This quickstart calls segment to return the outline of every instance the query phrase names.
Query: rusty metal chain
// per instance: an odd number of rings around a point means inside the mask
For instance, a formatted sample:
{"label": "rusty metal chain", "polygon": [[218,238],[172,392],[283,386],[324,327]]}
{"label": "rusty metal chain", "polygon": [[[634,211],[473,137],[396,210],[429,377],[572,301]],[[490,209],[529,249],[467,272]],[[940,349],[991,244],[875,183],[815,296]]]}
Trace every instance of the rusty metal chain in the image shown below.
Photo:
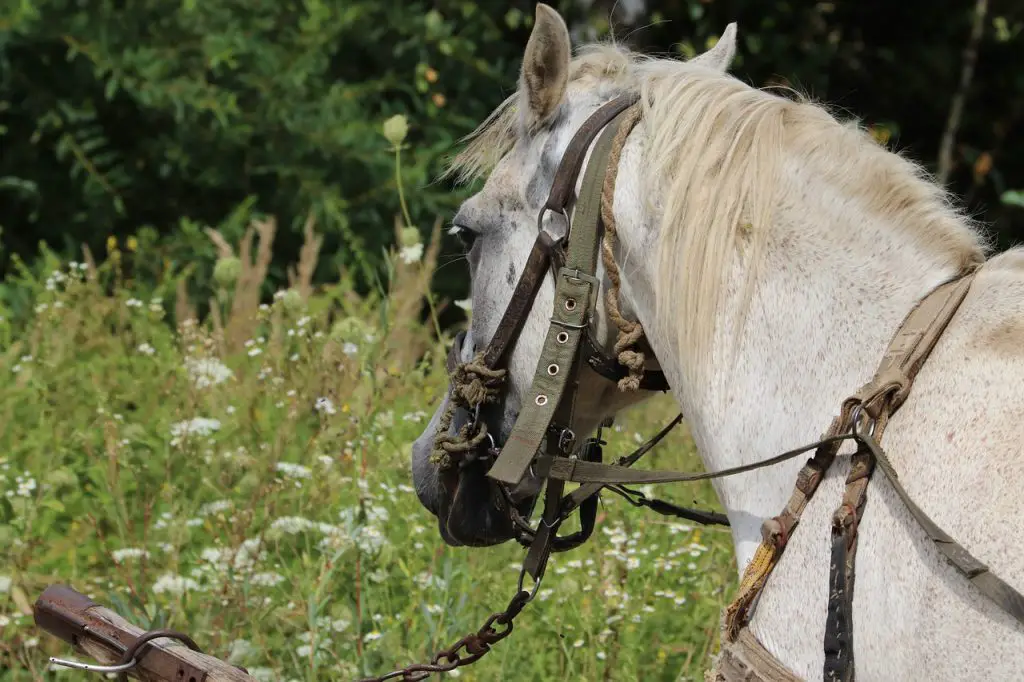
{"label": "rusty metal chain", "polygon": [[513,628],[513,620],[531,600],[536,592],[536,584],[533,591],[524,591],[520,580],[520,589],[512,598],[504,611],[493,613],[477,632],[466,635],[448,648],[438,651],[429,663],[412,665],[388,673],[382,676],[359,680],[359,682],[384,682],[388,680],[401,680],[401,682],[416,682],[427,679],[431,674],[445,672],[474,663],[490,651],[492,646],[509,635]]}

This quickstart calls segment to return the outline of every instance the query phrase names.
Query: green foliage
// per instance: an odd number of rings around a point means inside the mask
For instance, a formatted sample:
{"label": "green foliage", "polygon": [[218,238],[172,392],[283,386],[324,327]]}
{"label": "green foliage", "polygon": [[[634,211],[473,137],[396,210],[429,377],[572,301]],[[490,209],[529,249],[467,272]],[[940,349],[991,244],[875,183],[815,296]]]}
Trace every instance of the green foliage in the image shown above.
{"label": "green foliage", "polygon": [[[402,348],[432,335],[429,330],[390,323],[387,312],[404,294],[358,298],[344,282],[290,303],[284,295],[252,312],[249,333],[234,347],[214,322],[168,325],[169,299],[122,281],[135,255],[127,251],[95,268],[44,256],[45,278],[26,273],[20,284],[35,312],[17,335],[0,321],[0,526],[0,677],[11,682],[43,679],[47,655],[69,655],[68,646],[36,629],[25,610],[47,584],[67,582],[143,627],[169,627],[191,633],[205,650],[248,668],[259,679],[301,680],[354,679],[424,659],[478,627],[513,594],[523,549],[513,543],[486,551],[443,546],[434,519],[417,501],[408,474],[410,447],[428,421],[424,409],[444,390],[444,343],[431,342],[419,363],[399,360]],[[484,660],[461,673],[469,680],[699,679],[717,632],[718,614],[735,576],[728,531],[702,531],[647,515],[606,496],[596,535],[584,548],[554,558],[537,598],[517,620],[515,633]],[[610,437],[609,454],[624,451],[674,414],[666,402],[623,417]],[[687,437],[676,432],[652,455],[656,467],[693,466],[698,461]],[[709,484],[678,493],[710,505],[715,497]],[[155,291],[174,290],[174,278],[158,281]],[[223,310],[241,293],[228,285]],[[236,326],[225,311],[225,329]]]}
{"label": "green foliage", "polygon": [[[214,254],[201,229],[215,224],[235,239],[253,217],[277,216],[281,227],[266,293],[285,282],[285,267],[301,243],[301,227],[311,213],[325,239],[316,281],[330,281],[344,268],[365,292],[380,275],[384,247],[393,243],[392,219],[400,210],[384,121],[404,121],[402,178],[411,191],[404,221],[425,232],[437,216],[449,217],[466,192],[436,181],[446,156],[515,86],[519,61],[533,17],[533,1],[488,4],[455,0],[379,3],[374,0],[316,0],[233,3],[19,0],[0,10],[0,222],[4,229],[0,276],[12,271],[11,254],[33,259],[41,240],[67,258],[78,258],[81,242],[100,252],[108,236],[145,242],[152,272],[212,261]],[[788,84],[860,116],[917,159],[932,164],[959,78],[962,50],[971,22],[970,2],[911,0],[877,14],[857,3],[661,0],[625,23],[622,3],[596,0],[586,9],[565,0],[557,3],[579,40],[615,36],[639,50],[689,57],[711,45],[728,21],[738,20],[740,45],[733,72],[753,84]],[[972,213],[993,226],[1004,245],[1024,235],[1020,212],[998,200],[1024,176],[1024,150],[1011,132],[1019,125],[1024,79],[1019,64],[1024,8],[1005,4],[991,7],[959,132],[952,183]],[[461,298],[467,288],[463,271],[445,267],[432,284],[441,297]],[[216,288],[206,279],[191,282],[203,300]],[[988,159],[984,174],[975,172],[977,158]]]}
{"label": "green foliage", "polygon": [[483,119],[504,87],[515,82],[516,66],[502,20],[479,9],[476,3],[457,1],[381,3],[371,0],[281,2],[265,0],[236,4],[169,1],[72,3],[65,0],[24,1],[3,20],[0,105],[11,114],[4,135],[0,190],[14,208],[3,216],[9,250],[30,254],[40,238],[74,256],[80,240],[98,250],[107,236],[94,230],[100,224],[122,239],[152,224],[159,258],[179,263],[196,256],[193,226],[220,225],[231,212],[247,213],[228,238],[238,237],[251,215],[276,215],[283,228],[273,280],[283,281],[282,263],[292,256],[302,238],[298,234],[310,211],[327,240],[318,280],[331,279],[341,267],[356,271],[365,283],[374,280],[391,233],[383,228],[398,210],[383,121],[396,113],[407,116],[410,150],[402,169],[404,182],[417,191],[408,208],[413,221],[425,231],[436,215],[449,215],[462,196],[434,182],[457,139]]}

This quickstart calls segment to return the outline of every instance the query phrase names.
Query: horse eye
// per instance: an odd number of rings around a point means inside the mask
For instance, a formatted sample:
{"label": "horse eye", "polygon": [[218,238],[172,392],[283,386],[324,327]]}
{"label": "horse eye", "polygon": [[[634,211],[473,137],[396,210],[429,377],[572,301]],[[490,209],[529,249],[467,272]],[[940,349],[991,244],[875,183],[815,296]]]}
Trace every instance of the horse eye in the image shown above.
{"label": "horse eye", "polygon": [[464,249],[464,250],[469,251],[472,247],[478,235],[476,232],[463,226],[455,225],[451,230],[451,234],[457,237]]}

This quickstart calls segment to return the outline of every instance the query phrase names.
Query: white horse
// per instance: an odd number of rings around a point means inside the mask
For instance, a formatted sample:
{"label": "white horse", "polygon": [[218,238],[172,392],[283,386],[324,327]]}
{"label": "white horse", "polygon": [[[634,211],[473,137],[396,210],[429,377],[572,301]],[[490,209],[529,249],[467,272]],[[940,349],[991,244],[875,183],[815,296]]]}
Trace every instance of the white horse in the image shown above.
{"label": "white horse", "polygon": [[[708,471],[749,463],[819,439],[845,399],[870,379],[903,316],[929,291],[971,263],[983,263],[970,291],[918,376],[909,399],[889,424],[882,442],[910,495],[941,527],[1018,591],[1024,584],[1024,249],[989,257],[984,237],[915,164],[883,148],[854,124],[837,122],[824,108],[753,88],[726,74],[735,50],[735,25],[730,25],[714,48],[688,62],[643,58],[613,46],[588,46],[572,58],[566,25],[555,11],[541,4],[524,57],[519,88],[475,133],[453,167],[466,178],[489,174],[481,191],[463,204],[452,230],[469,239],[473,316],[461,359],[466,360],[492,336],[537,233],[537,217],[569,138],[598,106],[624,91],[640,93],[643,115],[622,153],[614,202],[624,306],[643,326]],[[1024,678],[1024,628],[984,597],[941,557],[884,478],[875,473],[859,530],[853,614],[857,680],[1007,680]],[[828,580],[830,518],[841,497],[849,460],[840,456],[814,496],[757,604],[750,630],[797,677],[821,679]],[[459,505],[451,505],[428,456],[445,399],[413,450],[413,472],[420,501],[438,516],[448,543],[486,545],[507,540],[481,471]],[[759,543],[761,523],[783,510],[803,459],[714,481],[732,526],[738,567],[742,571]],[[531,381],[551,314],[553,287],[549,279],[540,291],[509,361],[504,416],[491,426],[499,443],[507,436]],[[620,393],[612,383],[584,370],[573,430],[588,434],[604,418],[648,396]],[[542,227],[556,237],[566,232],[563,217],[547,212]],[[613,340],[602,306],[598,306],[594,338]],[[537,491],[538,481],[526,481],[527,495]]]}

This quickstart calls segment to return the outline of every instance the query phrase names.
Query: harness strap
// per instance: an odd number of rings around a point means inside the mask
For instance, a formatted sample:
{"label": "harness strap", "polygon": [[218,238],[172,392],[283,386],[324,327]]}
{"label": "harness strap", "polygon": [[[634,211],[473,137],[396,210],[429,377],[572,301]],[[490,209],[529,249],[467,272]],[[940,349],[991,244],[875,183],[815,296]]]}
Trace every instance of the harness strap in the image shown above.
{"label": "harness strap", "polygon": [[547,455],[537,455],[533,469],[534,475],[570,482],[607,485],[682,482],[691,482],[719,478],[747,472],[785,462],[809,451],[829,446],[856,437],[852,434],[829,435],[820,441],[791,450],[753,463],[711,472],[686,472],[655,470],[634,470],[621,465],[600,463]]}
{"label": "harness strap", "polygon": [[1024,624],[1024,596],[990,571],[986,565],[977,559],[945,532],[912,500],[900,481],[894,467],[881,447],[873,437],[868,436],[863,440],[876,461],[878,469],[883,473],[911,514],[937,548],[962,575],[978,588],[981,592],[1019,622]]}
{"label": "harness strap", "polygon": [[[487,474],[490,478],[510,484],[516,484],[521,480],[542,443],[555,412],[562,400],[580,344],[597,299],[598,282],[595,276],[598,244],[600,199],[608,158],[625,99],[620,102],[616,100],[604,106],[615,113],[595,144],[582,184],[573,229],[569,231],[565,266],[558,270],[552,317],[531,386],[531,393],[523,397],[523,407],[502,451]],[[563,157],[562,164],[576,164],[575,159]],[[586,139],[578,134],[576,139]]]}
{"label": "harness strap", "polygon": [[[538,234],[516,286],[495,332],[484,353],[484,363],[489,367],[494,368],[504,363],[506,355],[519,334],[559,245],[547,232],[541,230]],[[449,373],[453,370],[458,361],[457,356],[454,364],[449,357]]]}
{"label": "harness strap", "polygon": [[[590,335],[585,334],[582,343],[582,355],[587,358],[586,362],[594,371],[605,378],[617,383],[628,377],[630,373],[628,368],[620,363],[618,359],[609,355],[594,343]],[[638,388],[643,391],[658,391],[665,392],[669,391],[670,387],[664,374],[660,371],[645,370],[641,375]]]}
{"label": "harness strap", "polygon": [[869,415],[877,421],[884,409],[891,416],[902,406],[910,392],[914,379],[966,296],[977,271],[975,266],[959,276],[936,287],[914,307],[904,319],[890,343],[873,378],[846,401],[852,404],[863,404]]}
{"label": "harness strap", "polygon": [[763,646],[749,630],[744,629],[734,641],[723,641],[714,668],[705,674],[705,682],[804,682],[800,678],[794,675],[788,670],[769,652]]}
{"label": "harness strap", "polygon": [[563,155],[545,205],[547,209],[556,212],[562,212],[566,210],[572,198],[579,173],[591,143],[600,131],[623,112],[637,102],[639,96],[635,93],[630,93],[616,98],[603,105],[588,118],[574,136]]}
{"label": "harness strap", "polygon": [[[891,417],[906,400],[915,378],[969,291],[976,270],[972,268],[959,276],[936,287],[907,314],[890,343],[873,378],[844,403],[856,428],[861,417],[858,407],[866,413],[866,424],[861,428],[870,428],[868,440],[860,440],[847,477],[841,502],[833,514],[831,534],[831,552],[826,625],[823,646],[825,656],[823,674],[827,682],[853,682],[855,667],[853,637],[853,597],[859,522],[867,502],[867,492],[877,459],[868,441],[879,443]],[[909,508],[914,504],[904,494],[900,494]]]}

